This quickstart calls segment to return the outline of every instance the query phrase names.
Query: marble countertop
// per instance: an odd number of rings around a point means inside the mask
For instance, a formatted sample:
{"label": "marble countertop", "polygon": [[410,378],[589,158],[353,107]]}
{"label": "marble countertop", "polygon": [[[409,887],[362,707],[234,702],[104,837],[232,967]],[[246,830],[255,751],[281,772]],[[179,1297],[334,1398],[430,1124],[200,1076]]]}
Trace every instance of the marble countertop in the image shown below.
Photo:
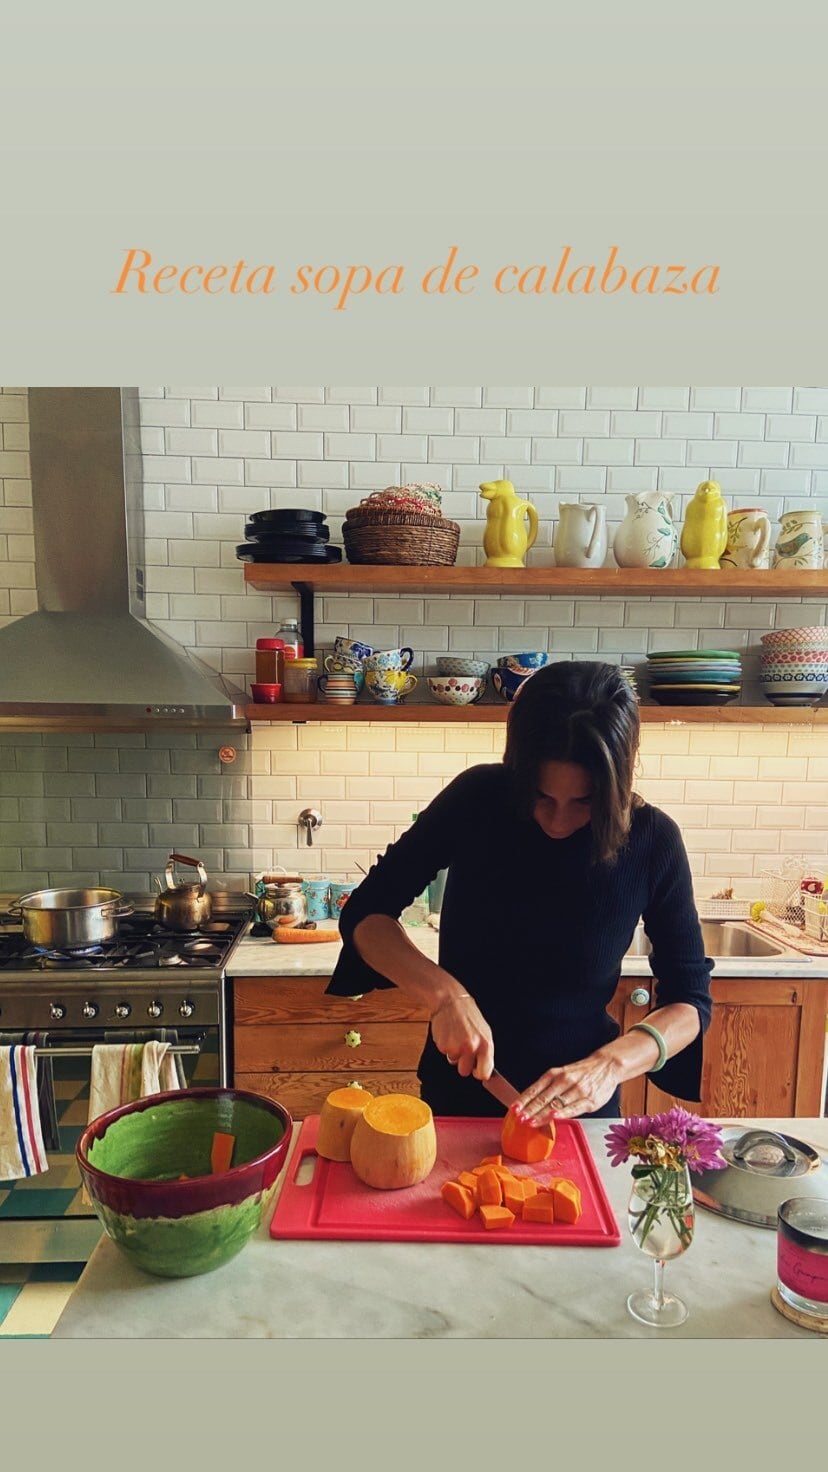
{"label": "marble countertop", "polygon": [[[664,1282],[684,1299],[690,1311],[684,1326],[660,1331],[636,1322],[625,1310],[628,1293],[651,1282],[652,1265],[625,1234],[619,1247],[597,1248],[485,1245],[271,1240],[265,1222],[237,1258],[211,1274],[176,1280],[155,1279],[131,1265],[108,1238],[101,1239],[51,1336],[60,1339],[244,1338],[551,1339],[799,1339],[817,1342],[817,1336],[779,1315],[768,1298],[776,1279],[776,1233],[748,1226],[698,1208],[694,1241],[686,1255],[666,1266]],[[611,1168],[602,1142],[608,1121],[584,1121],[584,1128],[623,1234],[630,1183],[630,1167]],[[736,1121],[746,1129],[753,1124],[783,1130],[828,1152],[828,1119]]]}
{"label": "marble countertop", "polygon": [[[326,976],[332,974],[341,949],[341,942],[300,945],[280,945],[269,937],[261,938],[247,936],[236,947],[227,966],[227,976]],[[828,961],[790,952],[781,958],[723,958],[716,961],[713,977],[756,977],[800,979],[823,979],[828,977]],[[406,927],[407,936],[432,960],[437,961],[439,933],[429,925]],[[627,957],[622,962],[621,977],[653,977],[647,957]]]}

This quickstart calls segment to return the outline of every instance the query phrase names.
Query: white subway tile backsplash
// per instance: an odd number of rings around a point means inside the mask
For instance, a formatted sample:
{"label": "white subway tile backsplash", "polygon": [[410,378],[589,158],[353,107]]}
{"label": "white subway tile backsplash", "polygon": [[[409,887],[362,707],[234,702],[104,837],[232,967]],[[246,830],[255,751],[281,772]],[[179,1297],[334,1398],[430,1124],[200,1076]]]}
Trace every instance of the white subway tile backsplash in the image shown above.
{"label": "white subway tile backsplash", "polygon": [[[828,389],[386,388],[141,390],[147,581],[152,616],[213,666],[246,683],[253,673],[253,641],[297,608],[293,593],[271,596],[245,590],[235,552],[247,514],[270,504],[324,508],[336,541],[344,512],[371,490],[407,480],[435,480],[444,488],[443,512],[461,524],[461,563],[481,562],[485,512],[478,484],[506,475],[537,508],[542,528],[529,565],[549,564],[560,499],[597,500],[607,512],[611,541],[630,494],[659,485],[672,494],[679,523],[700,479],[718,478],[729,505],[762,504],[776,525],[784,507],[828,501]],[[309,725],[261,727],[241,740],[244,776],[224,778],[210,748],[182,735],[155,746],[160,735],[30,739],[22,732],[1,742],[0,870],[34,887],[75,871],[116,875],[142,876],[132,887],[149,886],[171,843],[191,842],[242,880],[274,862],[342,875],[371,860],[456,772],[477,761],[500,760],[504,725]],[[827,620],[826,599],[727,601],[724,579],[722,600],[342,596],[319,600],[316,635],[323,651],[341,631],[385,646],[412,644],[420,677],[443,649],[495,659],[499,651],[549,647],[561,658],[618,658],[641,665],[646,651],[676,646],[744,648],[749,687],[762,630]],[[797,728],[643,727],[641,789],[684,825],[694,875],[707,892],[725,880],[743,884],[792,844],[824,855],[828,830],[828,767],[824,736]],[[34,606],[26,400],[23,392],[0,426],[0,617],[16,617]],[[295,819],[300,805],[330,806],[321,843],[305,853]]]}

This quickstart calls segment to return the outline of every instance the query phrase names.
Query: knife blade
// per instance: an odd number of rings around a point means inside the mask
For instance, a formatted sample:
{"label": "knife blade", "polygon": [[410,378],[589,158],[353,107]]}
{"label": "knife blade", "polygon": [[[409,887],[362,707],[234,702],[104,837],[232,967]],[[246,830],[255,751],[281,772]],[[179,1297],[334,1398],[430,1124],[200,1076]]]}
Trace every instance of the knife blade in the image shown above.
{"label": "knife blade", "polygon": [[489,1078],[481,1081],[483,1085],[500,1103],[508,1108],[519,1098],[519,1091],[511,1084],[497,1070],[493,1070]]}

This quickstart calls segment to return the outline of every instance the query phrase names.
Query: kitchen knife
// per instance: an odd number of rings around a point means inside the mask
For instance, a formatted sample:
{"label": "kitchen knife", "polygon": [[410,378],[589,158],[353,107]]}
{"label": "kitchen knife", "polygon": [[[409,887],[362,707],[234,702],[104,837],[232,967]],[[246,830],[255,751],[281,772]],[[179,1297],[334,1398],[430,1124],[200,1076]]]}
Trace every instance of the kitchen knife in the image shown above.
{"label": "kitchen knife", "polygon": [[500,1103],[508,1108],[519,1098],[519,1091],[504,1078],[497,1070],[493,1070],[489,1078],[481,1081],[483,1085]]}

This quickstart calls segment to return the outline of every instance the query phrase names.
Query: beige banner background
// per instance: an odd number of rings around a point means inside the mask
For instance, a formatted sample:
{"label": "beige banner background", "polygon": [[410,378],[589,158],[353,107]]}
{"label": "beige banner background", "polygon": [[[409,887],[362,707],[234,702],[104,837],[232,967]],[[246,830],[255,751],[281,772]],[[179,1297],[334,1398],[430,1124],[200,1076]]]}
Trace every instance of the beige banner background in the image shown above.
{"label": "beige banner background", "polygon": [[[692,7],[582,0],[576,13],[548,3],[496,8],[486,20],[477,4],[424,0],[411,7],[318,0],[298,17],[283,7],[148,0],[135,10],[98,0],[3,5],[3,86],[0,95],[0,382],[13,383],[426,381],[720,383],[825,383],[827,295],[825,24],[800,0],[777,7],[697,0]],[[20,1422],[27,1410],[39,1453],[94,1421],[95,1455],[162,1432],[187,1453],[287,1455],[372,1467],[410,1446],[418,1458],[459,1445],[478,1467],[515,1451],[492,1418],[498,1402],[509,1411],[502,1426],[531,1425],[533,1456],[559,1458],[562,1444],[587,1457],[659,1454],[673,1468],[712,1445],[729,1461],[735,1420],[741,1458],[759,1433],[768,1452],[816,1448],[819,1420],[810,1410],[815,1346],[809,1343],[507,1344],[360,1344],[357,1354],[334,1343],[222,1344],[160,1340],[150,1345],[2,1345],[3,1386]],[[567,243],[578,260],[601,260],[612,243],[626,260],[720,263],[721,290],[716,297],[498,298],[482,287],[464,300],[362,297],[343,313],[311,298],[117,298],[110,292],[128,246],[148,248],[159,261],[314,263],[404,263],[413,279],[455,245],[487,274],[506,261],[553,262]],[[750,1415],[764,1399],[795,1414]],[[42,1377],[46,1349],[62,1389]],[[389,1391],[402,1373],[408,1399]]]}

